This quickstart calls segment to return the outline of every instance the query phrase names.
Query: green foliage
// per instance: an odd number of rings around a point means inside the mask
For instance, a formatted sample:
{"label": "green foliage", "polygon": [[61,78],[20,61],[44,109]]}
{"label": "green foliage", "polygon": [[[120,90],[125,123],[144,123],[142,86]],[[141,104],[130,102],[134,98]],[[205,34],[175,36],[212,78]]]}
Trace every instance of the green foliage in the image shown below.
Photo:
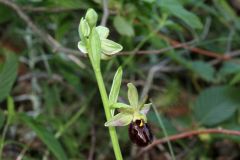
{"label": "green foliage", "polygon": [[193,61],[192,64],[192,68],[193,72],[200,76],[203,79],[207,81],[214,81],[214,75],[215,71],[213,67],[208,63],[201,61]]}
{"label": "green foliage", "polygon": [[53,134],[49,131],[42,125],[38,123],[33,119],[24,114],[20,114],[18,115],[21,121],[34,131],[41,140],[46,144],[50,151],[52,151],[52,152],[58,160],[66,160],[68,159],[64,151],[64,150],[61,145],[56,139]]}
{"label": "green foliage", "polygon": [[132,26],[124,17],[120,16],[117,16],[115,17],[113,22],[114,26],[118,32],[119,34],[131,37],[134,36],[134,30]]}
{"label": "green foliage", "polygon": [[171,14],[179,18],[191,27],[193,28],[200,29],[203,27],[201,22],[199,18],[194,14],[190,12],[183,8],[183,7],[180,2],[179,2],[176,0],[159,0],[158,5]]}
{"label": "green foliage", "polygon": [[6,52],[6,61],[1,71],[0,72],[0,101],[4,100],[9,94],[12,88],[14,82],[17,76],[18,63],[18,59],[14,53],[8,52]]}
{"label": "green foliage", "polygon": [[193,110],[197,120],[199,124],[210,125],[208,126],[216,125],[230,118],[235,112],[240,105],[240,97],[239,90],[240,89],[227,86],[221,86],[217,87],[213,87],[202,91],[196,100],[193,106]]}

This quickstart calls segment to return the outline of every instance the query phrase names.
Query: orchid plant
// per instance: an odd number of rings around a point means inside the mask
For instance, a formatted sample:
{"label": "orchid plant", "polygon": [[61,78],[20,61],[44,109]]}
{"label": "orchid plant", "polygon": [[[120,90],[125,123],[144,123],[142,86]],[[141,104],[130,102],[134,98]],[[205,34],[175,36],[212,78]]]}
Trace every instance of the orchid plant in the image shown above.
{"label": "orchid plant", "polygon": [[[115,126],[124,126],[129,125],[129,135],[131,140],[136,144],[140,146],[145,146],[149,144],[152,140],[152,135],[149,127],[147,123],[147,119],[146,115],[150,108],[151,104],[145,104],[146,98],[142,101],[139,102],[138,93],[136,87],[131,83],[128,84],[128,96],[129,104],[122,103],[118,102],[118,97],[121,85],[122,77],[122,69],[123,68],[119,67],[115,74],[112,85],[109,95],[107,93],[104,82],[102,76],[100,63],[101,59],[106,60],[110,59],[117,53],[121,51],[123,47],[119,44],[111,40],[107,39],[109,32],[109,28],[102,26],[96,26],[98,18],[97,13],[92,9],[88,9],[85,17],[81,18],[79,26],[79,32],[80,40],[78,43],[78,47],[81,52],[88,56],[92,65],[96,78],[99,89],[103,103],[104,108],[107,121],[104,126],[108,127],[116,159],[118,160],[122,160],[121,152],[115,128]],[[114,115],[116,109],[120,112],[116,114]]]}

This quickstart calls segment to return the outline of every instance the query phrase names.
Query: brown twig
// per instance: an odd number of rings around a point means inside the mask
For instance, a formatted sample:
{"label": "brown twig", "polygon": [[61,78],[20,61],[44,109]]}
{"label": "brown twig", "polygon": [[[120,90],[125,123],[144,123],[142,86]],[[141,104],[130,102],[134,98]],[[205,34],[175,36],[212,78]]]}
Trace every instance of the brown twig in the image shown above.
{"label": "brown twig", "polygon": [[36,25],[33,22],[30,18],[18,5],[13,2],[9,0],[0,0],[0,4],[1,3],[9,7],[14,10],[23,21],[31,28],[33,32],[37,35],[51,48],[52,48],[53,52],[63,52],[67,54],[75,54],[81,56],[83,56],[80,51],[75,50],[63,47],[60,43],[53,38],[53,37],[42,30]]}
{"label": "brown twig", "polygon": [[[221,53],[217,53],[210,51],[195,47],[192,47],[187,44],[184,44],[183,42],[183,45],[181,45],[181,47],[189,50],[195,53],[203,55],[210,57],[211,57],[221,60],[229,60],[230,58],[230,56],[226,55],[222,55]],[[180,42],[171,38],[168,37],[160,33],[158,35],[162,38],[170,43],[173,47],[177,45],[181,44]]]}
{"label": "brown twig", "polygon": [[109,14],[108,5],[108,0],[102,0],[103,4],[103,14],[102,18],[101,23],[102,26],[106,26],[106,25],[108,18]]}
{"label": "brown twig", "polygon": [[160,139],[153,141],[154,142],[142,150],[139,154],[139,156],[141,155],[145,152],[149,150],[155,146],[159,144],[165,143],[169,141],[174,141],[185,138],[189,138],[193,136],[195,136],[201,134],[222,134],[231,135],[240,136],[240,131],[230,130],[219,128],[215,129],[210,129],[198,130],[190,131],[174,135]]}
{"label": "brown twig", "polygon": [[[55,52],[62,52],[68,54],[74,54],[80,56],[85,56],[80,51],[64,47],[50,35],[45,32],[38,27],[29,17],[23,10],[30,11],[37,11],[41,12],[41,11],[45,12],[49,8],[34,8],[36,9],[29,7],[20,7],[16,4],[10,0],[0,0],[0,4],[1,3],[13,9],[26,24],[31,28],[33,32],[37,35]],[[168,51],[174,48],[185,48],[190,50],[195,53],[201,54],[209,57],[213,57],[221,61],[224,60],[228,60],[239,55],[240,55],[239,51],[236,52],[238,53],[222,55],[221,54],[206,50],[190,46],[188,46],[194,42],[192,41],[185,43],[181,43],[168,37],[164,35],[159,33],[159,36],[164,39],[168,41],[173,46],[157,50],[149,50],[137,51],[136,55],[137,54],[160,54],[164,52]],[[104,0],[103,9],[104,7],[104,14],[102,20],[102,24],[106,24],[107,19],[109,15],[109,12],[107,7],[107,0]],[[66,9],[62,8],[55,8],[51,10],[54,12],[58,12],[63,11]],[[132,51],[128,52],[121,52],[120,55],[128,55],[132,54]]]}
{"label": "brown twig", "polygon": [[25,6],[21,6],[21,9],[27,12],[34,12],[41,13],[39,12],[54,13],[65,12],[69,11],[82,10],[79,8],[73,8],[57,7],[41,7]]}

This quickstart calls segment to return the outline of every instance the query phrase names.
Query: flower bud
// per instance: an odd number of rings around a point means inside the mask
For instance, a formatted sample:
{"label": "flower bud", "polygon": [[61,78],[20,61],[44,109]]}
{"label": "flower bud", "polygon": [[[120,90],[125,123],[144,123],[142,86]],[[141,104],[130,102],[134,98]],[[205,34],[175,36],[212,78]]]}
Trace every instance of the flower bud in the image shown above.
{"label": "flower bud", "polygon": [[79,29],[82,35],[85,37],[89,36],[90,32],[90,28],[86,20],[82,18],[80,22],[79,28],[80,27]]}
{"label": "flower bud", "polygon": [[97,21],[98,17],[98,16],[94,9],[88,9],[88,10],[85,17],[88,23],[91,28],[95,26],[96,26]]}
{"label": "flower bud", "polygon": [[145,120],[139,119],[135,121],[132,121],[130,125],[129,126],[129,136],[132,142],[136,144],[141,147],[144,147],[151,143],[153,138],[150,128],[148,124],[143,121]]}

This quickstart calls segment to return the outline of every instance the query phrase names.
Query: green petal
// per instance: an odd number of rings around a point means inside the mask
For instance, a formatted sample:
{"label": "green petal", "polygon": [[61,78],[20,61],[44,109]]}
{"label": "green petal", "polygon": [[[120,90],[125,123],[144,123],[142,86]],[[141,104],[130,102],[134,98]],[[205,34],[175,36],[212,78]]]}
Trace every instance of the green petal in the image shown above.
{"label": "green petal", "polygon": [[100,39],[106,39],[108,37],[109,33],[109,29],[107,27],[101,26],[97,26],[96,29],[99,35]]}
{"label": "green petal", "polygon": [[145,105],[141,108],[140,113],[146,115],[150,109],[151,105],[153,104],[151,103],[147,104],[143,104]]}
{"label": "green petal", "polygon": [[107,55],[110,56],[111,56],[121,51],[123,48],[121,45],[115,42],[108,39],[101,39],[101,44],[102,52]]}
{"label": "green petal", "polygon": [[125,126],[131,123],[132,119],[133,119],[133,115],[128,113],[119,113],[113,117],[112,118],[112,119],[105,123],[105,126],[109,127],[110,126]]}
{"label": "green petal", "polygon": [[108,60],[112,58],[111,56],[106,55],[102,53],[101,55],[101,59],[104,60]]}
{"label": "green petal", "polygon": [[86,54],[87,52],[87,51],[86,47],[82,41],[79,41],[78,44],[78,48],[82,53]]}

